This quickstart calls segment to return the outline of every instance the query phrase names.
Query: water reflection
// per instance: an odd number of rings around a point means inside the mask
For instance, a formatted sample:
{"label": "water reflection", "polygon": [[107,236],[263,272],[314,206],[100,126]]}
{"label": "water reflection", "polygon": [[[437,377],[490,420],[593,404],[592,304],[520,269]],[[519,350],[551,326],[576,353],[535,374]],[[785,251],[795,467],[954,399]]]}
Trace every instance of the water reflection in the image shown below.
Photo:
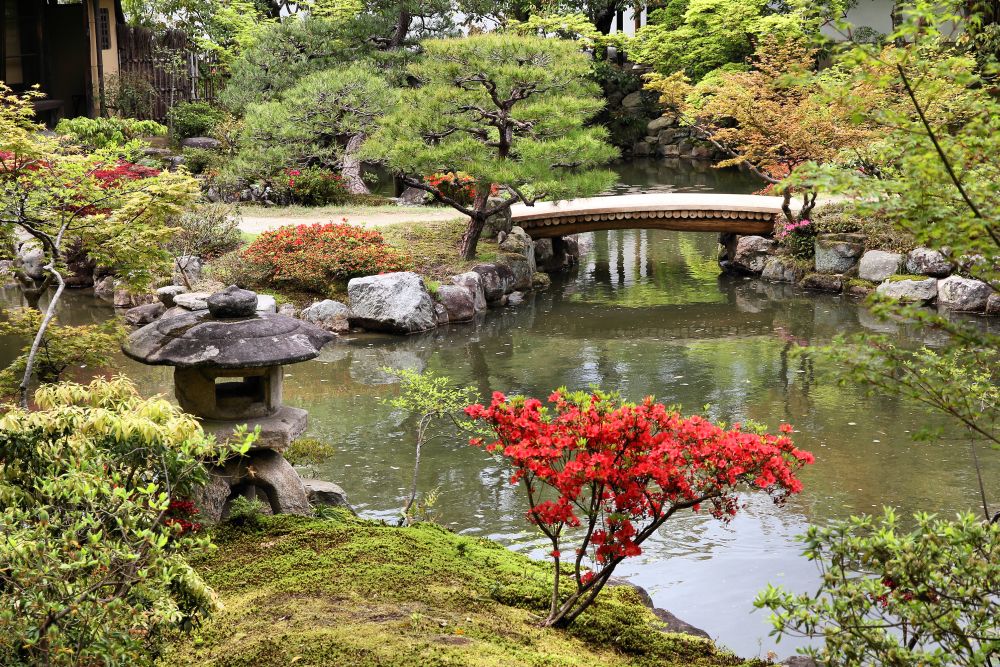
{"label": "water reflection", "polygon": [[[381,369],[386,366],[435,370],[488,395],[492,389],[543,396],[557,386],[584,387],[594,383],[636,398],[652,393],[663,400],[728,421],[754,419],[775,426],[783,419],[797,426],[797,444],[816,453],[817,464],[803,474],[806,492],[779,509],[760,496],[747,496],[745,510],[728,526],[689,512],[664,528],[640,559],[624,564],[624,573],[651,590],[655,602],[707,631],[741,655],[750,656],[775,648],[764,613],[751,614],[751,600],[768,582],[785,584],[796,590],[814,590],[818,578],[814,566],[801,558],[795,537],[808,526],[893,504],[905,514],[920,509],[945,513],[976,507],[975,483],[964,440],[952,429],[940,440],[914,445],[908,434],[926,424],[946,425],[923,407],[888,397],[864,398],[859,388],[830,385],[810,357],[791,354],[798,345],[829,341],[835,334],[888,327],[903,340],[922,343],[925,333],[876,321],[850,298],[808,294],[788,286],[722,278],[708,268],[716,251],[713,237],[651,230],[596,233],[578,271],[517,307],[492,312],[478,321],[405,338],[365,335],[347,336],[328,347],[317,360],[287,368],[285,401],[311,412],[310,434],[335,443],[336,456],[311,473],[340,483],[364,516],[394,518],[404,499],[412,468],[412,422],[383,403],[396,388]],[[523,521],[523,500],[506,483],[507,474],[497,462],[456,435],[426,447],[419,482],[421,490],[440,489],[436,519],[462,533],[491,536],[528,553],[539,553],[540,542]],[[67,322],[94,322],[110,315],[110,308],[82,292],[69,295],[61,313]],[[122,359],[122,366],[147,394],[170,391],[170,369],[145,367]],[[995,456],[986,462],[986,478],[1000,479],[1000,461]],[[785,639],[776,650],[790,654],[796,643]],[[17,295],[5,290],[0,296],[8,306]],[[11,341],[0,341],[2,354],[11,355]]]}

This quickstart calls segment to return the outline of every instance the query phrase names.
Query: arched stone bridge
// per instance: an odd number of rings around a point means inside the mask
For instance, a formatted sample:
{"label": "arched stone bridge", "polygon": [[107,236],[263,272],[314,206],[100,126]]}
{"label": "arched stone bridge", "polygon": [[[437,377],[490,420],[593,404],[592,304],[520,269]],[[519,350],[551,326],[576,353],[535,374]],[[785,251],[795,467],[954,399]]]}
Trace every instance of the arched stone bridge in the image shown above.
{"label": "arched stone bridge", "polygon": [[590,231],[638,228],[739,234],[771,235],[777,215],[781,215],[781,197],[701,193],[655,193],[585,198],[556,202],[539,202],[533,206],[517,205],[512,208],[513,223],[523,228],[527,234],[536,239],[556,237]]}

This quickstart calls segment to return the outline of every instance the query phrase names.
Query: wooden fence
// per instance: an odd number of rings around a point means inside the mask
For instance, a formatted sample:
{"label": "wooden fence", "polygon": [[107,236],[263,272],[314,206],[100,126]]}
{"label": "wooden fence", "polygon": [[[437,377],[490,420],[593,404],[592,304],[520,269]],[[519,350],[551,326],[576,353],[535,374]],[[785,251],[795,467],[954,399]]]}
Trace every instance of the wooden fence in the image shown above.
{"label": "wooden fence", "polygon": [[[136,86],[136,82],[144,82],[148,100],[137,107],[134,114],[147,119],[163,122],[169,109],[180,102],[201,100],[212,101],[215,97],[218,79],[214,74],[217,64],[214,56],[198,52],[182,30],[170,30],[164,33],[157,33],[145,28],[119,25],[118,30],[119,64],[119,86]],[[133,89],[131,95],[138,95]]]}

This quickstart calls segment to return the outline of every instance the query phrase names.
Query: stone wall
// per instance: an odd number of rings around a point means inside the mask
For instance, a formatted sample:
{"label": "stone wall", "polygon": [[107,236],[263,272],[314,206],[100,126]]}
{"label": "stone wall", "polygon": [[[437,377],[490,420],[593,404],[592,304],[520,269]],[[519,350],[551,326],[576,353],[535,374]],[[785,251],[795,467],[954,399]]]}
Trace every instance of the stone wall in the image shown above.
{"label": "stone wall", "polygon": [[865,250],[865,237],[859,233],[819,234],[815,241],[815,257],[811,260],[796,259],[773,240],[757,236],[736,237],[732,235],[720,240],[724,246],[720,256],[720,264],[726,272],[754,276],[769,282],[794,284],[806,289],[863,296],[875,292],[900,301],[938,307],[945,311],[1000,316],[1000,295],[986,283],[969,276],[970,260],[962,258],[955,262],[938,251],[927,248],[917,248],[907,253],[898,253],[875,249]]}

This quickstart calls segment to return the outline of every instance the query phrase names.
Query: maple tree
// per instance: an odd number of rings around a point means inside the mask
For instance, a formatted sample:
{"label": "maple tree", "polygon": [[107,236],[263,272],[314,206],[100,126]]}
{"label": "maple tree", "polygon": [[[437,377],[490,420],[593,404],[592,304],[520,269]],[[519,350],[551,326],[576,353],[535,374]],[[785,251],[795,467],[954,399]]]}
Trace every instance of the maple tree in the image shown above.
{"label": "maple tree", "polygon": [[[523,486],[530,506],[526,517],[551,541],[554,572],[549,611],[543,626],[567,626],[592,604],[620,561],[642,553],[641,545],[678,511],[709,506],[714,517],[725,520],[737,513],[739,488],[765,490],[779,503],[803,488],[795,473],[814,459],[810,453],[795,448],[790,437],[791,427],[783,423],[780,435],[759,433],[736,424],[727,429],[698,416],[686,417],[649,397],[636,404],[621,401],[616,395],[598,391],[570,393],[561,388],[548,397],[549,408],[536,398],[511,397],[496,391],[489,406],[471,405],[465,411],[472,419],[486,423],[497,436],[492,442],[476,437],[470,442],[504,458],[515,467],[511,482]],[[567,597],[560,593],[561,561],[569,529],[584,530],[573,557],[571,591]],[[593,569],[587,569],[585,559],[589,557]]]}

